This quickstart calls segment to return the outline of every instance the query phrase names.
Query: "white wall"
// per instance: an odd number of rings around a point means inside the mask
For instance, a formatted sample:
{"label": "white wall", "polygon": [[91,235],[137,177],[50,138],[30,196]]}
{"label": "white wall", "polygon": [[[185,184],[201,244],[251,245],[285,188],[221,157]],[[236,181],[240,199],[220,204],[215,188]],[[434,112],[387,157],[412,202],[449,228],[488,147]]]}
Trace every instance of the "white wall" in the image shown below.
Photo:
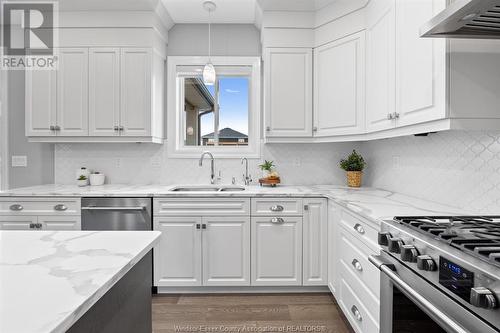
{"label": "white wall", "polygon": [[451,131],[432,134],[426,137],[419,137],[411,136],[391,139],[379,140],[362,144],[361,150],[365,156],[368,164],[365,180],[367,185],[378,187],[437,202],[484,213],[498,214],[500,209],[500,132]]}

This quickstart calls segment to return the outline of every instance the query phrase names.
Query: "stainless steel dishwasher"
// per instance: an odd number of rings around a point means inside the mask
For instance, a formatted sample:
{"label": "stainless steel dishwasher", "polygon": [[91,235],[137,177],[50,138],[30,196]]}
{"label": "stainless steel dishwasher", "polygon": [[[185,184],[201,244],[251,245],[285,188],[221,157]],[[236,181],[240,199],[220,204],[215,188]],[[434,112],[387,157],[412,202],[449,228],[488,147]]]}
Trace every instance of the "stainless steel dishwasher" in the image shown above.
{"label": "stainless steel dishwasher", "polygon": [[82,230],[152,230],[152,198],[82,198],[81,204],[82,214]]}

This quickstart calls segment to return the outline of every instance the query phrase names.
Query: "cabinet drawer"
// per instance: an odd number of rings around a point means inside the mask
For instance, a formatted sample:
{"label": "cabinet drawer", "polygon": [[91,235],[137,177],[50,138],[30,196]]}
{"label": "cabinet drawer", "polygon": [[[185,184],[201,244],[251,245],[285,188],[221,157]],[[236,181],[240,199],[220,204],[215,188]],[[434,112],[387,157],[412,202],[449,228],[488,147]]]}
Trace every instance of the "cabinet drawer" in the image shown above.
{"label": "cabinet drawer", "polygon": [[80,199],[56,198],[2,198],[0,201],[0,215],[33,215],[37,216],[44,215],[50,215],[54,216],[65,215],[81,215],[80,204]]}
{"label": "cabinet drawer", "polygon": [[339,304],[355,331],[359,333],[375,333],[379,332],[379,317],[373,317],[365,306],[365,302],[363,296],[354,292],[354,287],[348,283],[349,278],[341,275],[340,284],[340,293]]}
{"label": "cabinet drawer", "polygon": [[155,199],[153,206],[155,216],[225,216],[250,215],[250,199],[236,198],[219,198],[215,199],[193,198],[171,198],[167,199]]}
{"label": "cabinet drawer", "polygon": [[341,225],[357,238],[374,250],[380,249],[378,242],[378,231],[373,227],[363,220],[352,215],[344,210],[342,210],[341,219]]}
{"label": "cabinet drawer", "polygon": [[252,216],[299,216],[303,214],[303,199],[291,199],[269,198],[262,198],[258,199],[252,199]]}
{"label": "cabinet drawer", "polygon": [[368,256],[376,253],[367,247],[348,232],[342,229],[340,232],[340,246],[338,247],[340,260],[344,263],[346,268],[353,274],[373,293],[376,298],[380,298],[380,271],[372,264],[368,260]]}
{"label": "cabinet drawer", "polygon": [[33,224],[37,223],[37,216],[0,216],[0,230],[28,230],[33,229],[32,226]]}

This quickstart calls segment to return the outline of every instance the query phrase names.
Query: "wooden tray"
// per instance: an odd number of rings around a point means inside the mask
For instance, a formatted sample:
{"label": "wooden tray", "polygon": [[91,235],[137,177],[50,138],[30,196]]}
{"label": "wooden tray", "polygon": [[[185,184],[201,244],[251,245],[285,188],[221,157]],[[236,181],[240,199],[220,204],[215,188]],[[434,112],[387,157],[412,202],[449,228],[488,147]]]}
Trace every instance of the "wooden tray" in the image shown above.
{"label": "wooden tray", "polygon": [[261,186],[266,185],[273,187],[276,187],[276,185],[280,184],[280,178],[278,177],[276,178],[261,178],[259,179],[259,183]]}

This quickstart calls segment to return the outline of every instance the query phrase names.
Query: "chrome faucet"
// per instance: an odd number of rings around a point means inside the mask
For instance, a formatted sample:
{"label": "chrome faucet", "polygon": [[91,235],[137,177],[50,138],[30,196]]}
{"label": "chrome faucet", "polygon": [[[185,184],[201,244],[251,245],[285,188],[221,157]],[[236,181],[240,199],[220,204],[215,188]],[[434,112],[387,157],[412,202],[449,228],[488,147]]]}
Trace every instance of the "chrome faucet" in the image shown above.
{"label": "chrome faucet", "polygon": [[207,155],[210,157],[211,161],[211,167],[210,182],[211,184],[215,184],[215,168],[214,164],[215,160],[213,155],[211,152],[207,151],[206,151],[202,153],[202,154],[199,161],[199,166],[202,167],[203,165],[203,160],[206,154]]}
{"label": "chrome faucet", "polygon": [[244,183],[246,186],[250,185],[250,184],[252,181],[251,175],[249,175],[248,168],[248,159],[245,157],[241,159],[241,164],[245,163],[245,173],[243,176]]}

